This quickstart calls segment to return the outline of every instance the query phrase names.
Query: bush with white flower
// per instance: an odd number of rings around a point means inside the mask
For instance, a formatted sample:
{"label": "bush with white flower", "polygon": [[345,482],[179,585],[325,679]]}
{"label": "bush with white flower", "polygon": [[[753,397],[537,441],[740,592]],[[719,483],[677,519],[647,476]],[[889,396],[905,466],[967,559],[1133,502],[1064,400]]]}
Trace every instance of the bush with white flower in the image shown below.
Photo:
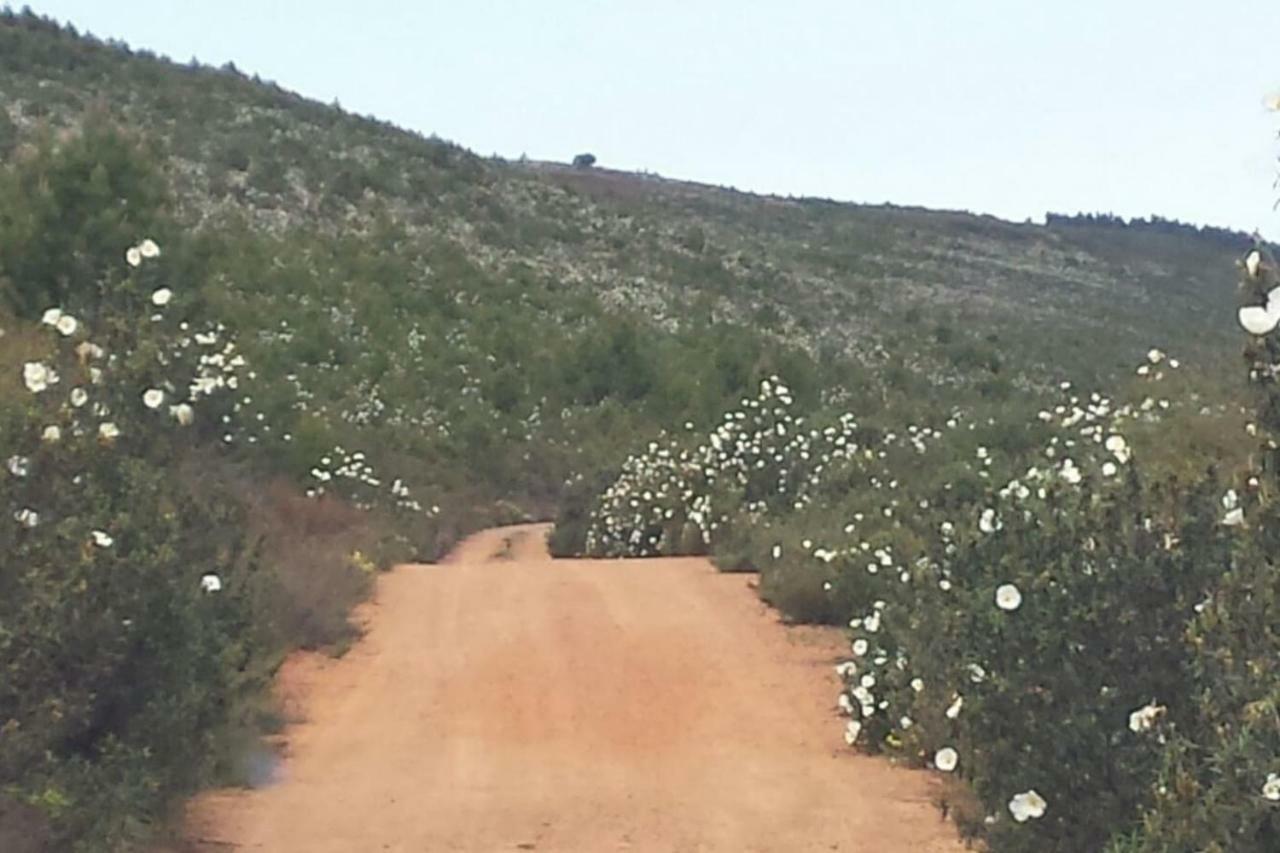
{"label": "bush with white flower", "polygon": [[[1156,850],[1161,798],[1187,789],[1186,765],[1223,720],[1208,725],[1202,703],[1215,708],[1231,692],[1203,675],[1202,633],[1241,563],[1240,550],[1262,512],[1261,468],[1224,477],[1187,462],[1187,437],[1236,429],[1236,414],[1203,404],[1179,361],[1154,348],[1143,356],[1124,395],[1085,392],[1065,382],[1012,432],[994,420],[954,411],[937,420],[871,428],[854,414],[787,414],[781,429],[764,419],[775,378],[705,438],[663,438],[627,460],[594,509],[587,550],[605,553],[693,553],[673,534],[691,518],[699,522],[697,541],[724,563],[761,569],[761,594],[800,619],[850,619],[852,655],[836,669],[848,687],[836,701],[850,745],[897,755],[957,776],[975,791],[982,813],[956,812],[963,829],[999,851],[1100,849],[1146,821]],[[1241,659],[1240,672],[1272,690],[1280,683],[1271,663],[1280,647],[1262,612],[1275,613],[1274,589],[1259,597],[1263,578],[1251,574],[1249,592],[1231,608],[1253,624],[1245,636],[1223,629],[1219,641],[1247,642],[1258,651]],[[1240,815],[1249,815],[1243,849],[1257,850],[1271,801],[1263,793],[1276,743],[1256,743],[1256,766],[1230,775]],[[1253,713],[1252,739],[1276,719],[1265,695],[1255,693],[1227,715],[1238,721]],[[1273,384],[1278,351],[1254,366],[1254,380]],[[1249,424],[1248,435],[1274,434],[1265,414]],[[1176,755],[1182,781],[1156,782],[1171,773]],[[1177,815],[1196,811],[1182,798]]]}
{"label": "bush with white flower", "polygon": [[[202,483],[187,462],[200,444],[199,426],[229,407],[228,372],[206,390],[200,382],[205,372],[167,298],[143,318],[117,312],[109,302],[92,306],[88,318],[66,307],[51,306],[20,336],[31,351],[23,354],[0,350],[5,395],[0,400],[0,440],[7,462],[0,480],[0,553],[0,779],[20,781],[20,792],[47,807],[59,838],[118,843],[128,836],[122,813],[143,814],[163,806],[167,791],[185,789],[206,772],[228,706],[260,689],[265,673],[253,661],[264,642],[256,611],[260,587],[243,507],[227,493]],[[125,281],[153,274],[160,247],[144,239]]]}
{"label": "bush with white flower", "polygon": [[705,553],[734,512],[759,523],[775,515],[793,513],[809,504],[828,467],[859,452],[857,422],[845,417],[825,427],[810,427],[796,409],[795,397],[781,378],[771,375],[760,382],[758,396],[745,399],[704,437],[687,433],[650,442],[644,452],[627,457],[616,480],[600,494],[583,546],[587,553],[617,556]]}
{"label": "bush with white flower", "polygon": [[1273,850],[1280,835],[1280,618],[1280,506],[1275,502],[1280,473],[1280,383],[1280,336],[1270,318],[1260,324],[1248,309],[1259,304],[1270,313],[1270,295],[1280,291],[1280,266],[1267,247],[1259,245],[1243,261],[1243,304],[1239,319],[1249,338],[1246,356],[1258,411],[1244,439],[1253,446],[1249,469],[1242,476],[1241,489],[1224,492],[1218,509],[1221,525],[1228,525],[1229,551],[1220,574],[1197,603],[1184,635],[1191,652],[1186,683],[1179,711],[1185,722],[1171,730],[1157,778],[1149,785],[1153,801],[1143,815],[1141,829],[1116,847],[1116,853],[1193,849],[1219,853]]}

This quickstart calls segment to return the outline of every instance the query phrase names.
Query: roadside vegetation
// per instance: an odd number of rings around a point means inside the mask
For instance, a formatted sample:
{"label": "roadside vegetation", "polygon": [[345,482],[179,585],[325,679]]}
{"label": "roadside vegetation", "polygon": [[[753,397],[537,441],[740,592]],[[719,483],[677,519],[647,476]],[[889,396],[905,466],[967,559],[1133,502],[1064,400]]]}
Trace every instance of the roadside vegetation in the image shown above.
{"label": "roadside vegetation", "polygon": [[284,656],[299,647],[340,655],[357,636],[348,611],[370,591],[376,571],[399,561],[436,559],[465,533],[494,524],[550,515],[561,484],[576,467],[598,468],[625,436],[647,432],[666,419],[702,421],[747,390],[757,364],[796,372],[817,388],[821,369],[804,351],[713,319],[678,331],[654,328],[628,310],[609,311],[583,293],[566,293],[534,272],[502,277],[477,267],[457,245],[414,241],[389,217],[339,236],[306,229],[264,234],[233,211],[195,223],[185,218],[174,163],[154,137],[96,106],[61,131],[39,121],[17,133],[0,176],[0,546],[0,842],[43,850],[110,851],[136,849],[166,830],[173,807],[199,786],[246,781],[245,747],[283,722],[266,689]]}
{"label": "roadside vegetation", "polygon": [[[1274,463],[1273,335],[1251,337],[1252,388],[1237,380],[1232,263],[1255,250],[1247,236],[1167,222],[1060,216],[1039,227],[962,214],[776,199],[591,169],[505,163],[306,100],[233,69],[181,65],[8,10],[0,15],[0,612],[0,844],[85,852],[134,850],[161,832],[180,798],[204,785],[243,780],[242,745],[282,723],[265,690],[284,655],[298,647],[340,654],[357,636],[346,615],[394,561],[436,559],[463,534],[487,525],[559,515],[552,545],[557,554],[708,553],[726,570],[760,569],[762,594],[792,619],[852,625],[841,706],[851,744],[952,772],[957,820],[994,850],[1257,850],[1280,830],[1274,571],[1270,567]],[[1276,265],[1267,245],[1239,273],[1264,323]]]}
{"label": "roadside vegetation", "polygon": [[781,376],[770,377],[711,429],[661,433],[621,463],[617,477],[570,494],[553,539],[561,551],[614,556],[709,554],[726,570],[760,570],[760,593],[793,620],[848,624],[851,653],[836,669],[847,687],[836,700],[848,745],[951,775],[945,805],[965,835],[993,851],[1268,851],[1280,834],[1280,578],[1274,558],[1277,523],[1277,321],[1280,317],[1280,277],[1275,256],[1261,244],[1241,257],[1237,326],[1246,329],[1245,375],[1237,380],[1192,370],[1158,347],[1147,350],[1117,392],[1061,379],[1051,392],[1023,394],[1001,412],[961,405],[886,421],[885,410],[836,402],[805,406]]}

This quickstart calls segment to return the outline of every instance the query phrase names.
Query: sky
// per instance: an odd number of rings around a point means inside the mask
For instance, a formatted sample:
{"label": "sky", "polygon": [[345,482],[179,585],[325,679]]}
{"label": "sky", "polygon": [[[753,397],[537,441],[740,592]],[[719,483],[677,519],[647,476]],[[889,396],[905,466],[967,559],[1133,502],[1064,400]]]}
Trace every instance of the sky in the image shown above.
{"label": "sky", "polygon": [[441,0],[216,0],[30,0],[35,11],[176,59],[235,66],[310,97],[453,141],[480,154],[566,161],[582,151],[595,154],[600,165],[777,194],[975,211],[1013,220],[1041,220],[1045,212],[1108,212],[1128,217],[1159,216],[1280,236],[1275,186],[1280,118],[1263,104],[1280,86],[1280,2],[1270,0],[1072,0],[1068,2],[912,0],[645,0],[641,2]]}

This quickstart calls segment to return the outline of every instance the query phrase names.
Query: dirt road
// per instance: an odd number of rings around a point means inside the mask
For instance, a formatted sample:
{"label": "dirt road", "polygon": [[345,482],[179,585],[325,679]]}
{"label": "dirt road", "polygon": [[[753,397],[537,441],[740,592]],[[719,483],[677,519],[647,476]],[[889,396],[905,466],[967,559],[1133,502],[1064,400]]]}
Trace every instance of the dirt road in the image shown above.
{"label": "dirt road", "polygon": [[718,574],[705,560],[551,561],[539,526],[486,531],[465,542],[446,564],[402,567],[380,578],[375,600],[361,611],[369,632],[352,652],[338,662],[299,657],[283,670],[280,686],[303,720],[288,730],[288,754],[279,784],[259,790],[209,793],[191,805],[187,832],[201,850],[328,853],[540,850],[573,853],[709,851],[960,851],[954,833],[931,803],[933,778],[848,752],[833,705],[838,688],[832,668],[845,646],[839,631],[785,628],[755,597],[747,576]]}

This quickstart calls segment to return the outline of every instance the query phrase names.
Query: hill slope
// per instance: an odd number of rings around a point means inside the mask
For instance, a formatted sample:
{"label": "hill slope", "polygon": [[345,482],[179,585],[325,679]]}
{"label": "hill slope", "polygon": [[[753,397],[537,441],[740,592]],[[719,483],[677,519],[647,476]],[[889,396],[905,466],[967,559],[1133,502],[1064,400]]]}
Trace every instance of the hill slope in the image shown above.
{"label": "hill slope", "polygon": [[[0,445],[8,474],[0,474],[0,582],[0,733],[0,787],[0,839],[17,812],[60,850],[122,851],[154,830],[173,798],[234,773],[234,740],[273,723],[261,689],[291,647],[341,648],[353,635],[344,615],[389,562],[437,558],[466,530],[560,513],[556,551],[712,550],[722,566],[763,566],[761,592],[793,617],[843,623],[880,600],[932,629],[903,635],[927,640],[939,626],[987,639],[989,589],[967,583],[975,621],[935,619],[899,585],[881,597],[876,584],[912,574],[868,569],[861,551],[910,554],[987,506],[986,527],[997,530],[991,502],[1038,492],[997,484],[1028,469],[1052,480],[1064,448],[1090,465],[1088,481],[1068,456],[1061,477],[1101,487],[1144,538],[1163,523],[1190,580],[1132,616],[1153,617],[1153,641],[1181,635],[1180,607],[1196,600],[1231,527],[1180,536],[1185,486],[1169,487],[1176,503],[1140,518],[1139,503],[1165,499],[1133,478],[1134,500],[1121,493],[1110,430],[1123,428],[1147,470],[1193,484],[1208,462],[1247,464],[1246,411],[1222,405],[1243,391],[1224,367],[1236,350],[1232,271],[1246,238],[1169,223],[1057,217],[1038,227],[965,214],[768,197],[596,168],[483,160],[456,146],[315,103],[234,71],[183,66],[94,40],[25,14],[0,13]],[[961,578],[1010,569],[1029,591],[1045,556],[994,545],[954,552],[950,540],[935,543]],[[1019,539],[1066,557],[1114,537],[1117,517],[1083,503],[1085,525]],[[1093,603],[1043,634],[1045,655],[1060,655],[1062,632],[1117,633],[1113,656],[1148,642]],[[1107,714],[1178,691],[1153,667]],[[950,724],[936,720],[895,746],[917,761]],[[1116,683],[1106,657],[1089,656],[1101,688],[1063,693],[1088,704]],[[1208,477],[1196,491],[1195,512],[1211,519],[1226,483]],[[1049,820],[1063,837],[1097,823],[1068,811],[1065,795]],[[1131,383],[1114,406],[1084,383],[1120,377]],[[941,685],[955,676],[928,648],[911,650]],[[1118,584],[1148,577],[1117,560]],[[1111,811],[1127,821],[1141,804],[1136,795]],[[1014,742],[990,766],[1017,765]],[[1141,603],[1121,584],[1109,602]],[[1090,778],[1057,779],[1059,793]]]}
{"label": "hill slope", "polygon": [[599,301],[612,309],[635,308],[663,327],[676,328],[705,315],[755,326],[818,354],[849,354],[879,370],[893,364],[917,370],[934,383],[961,381],[976,363],[1000,360],[1005,376],[1064,370],[1111,373],[1135,357],[1121,341],[1176,344],[1183,355],[1211,360],[1230,350],[1230,261],[1247,243],[1244,236],[1175,226],[1057,218],[1048,226],[1014,224],[969,214],[767,197],[605,170],[483,160],[455,146],[317,104],[229,69],[191,68],[83,39],[30,19],[9,21],[0,32],[1,93],[14,126],[70,126],[95,103],[162,143],[172,157],[183,219],[196,226],[234,215],[269,233],[366,234],[389,219],[420,258],[417,284],[435,260],[461,256],[480,273],[500,279],[520,278]]}

